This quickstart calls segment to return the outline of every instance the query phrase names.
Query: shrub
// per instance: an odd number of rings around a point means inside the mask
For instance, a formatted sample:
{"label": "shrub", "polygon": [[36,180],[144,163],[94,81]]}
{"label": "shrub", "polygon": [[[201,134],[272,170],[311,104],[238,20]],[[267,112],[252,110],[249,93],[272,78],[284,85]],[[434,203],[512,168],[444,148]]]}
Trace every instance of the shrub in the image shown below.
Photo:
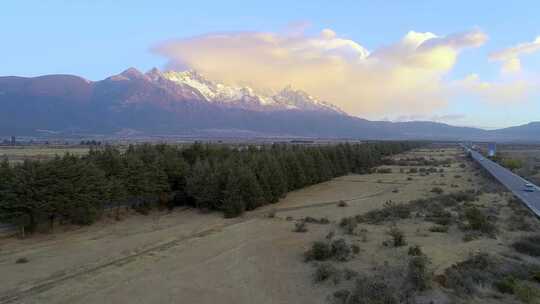
{"label": "shrub", "polygon": [[414,245],[416,246],[410,246],[408,250],[408,255],[413,256],[419,256],[423,255],[423,253],[420,246],[418,245]]}
{"label": "shrub", "polygon": [[489,281],[493,279],[493,272],[496,268],[497,264],[490,255],[483,253],[479,253],[462,262],[456,264],[445,270],[446,282],[446,287],[451,288],[461,295],[473,295],[476,291],[476,285],[488,283]]}
{"label": "shrub", "polygon": [[355,249],[353,247],[355,246],[349,246],[344,239],[339,239],[331,242],[327,242],[317,241],[312,244],[312,248],[307,251],[304,255],[305,261],[309,261],[313,260],[318,261],[325,261],[330,259],[334,259],[341,262],[349,260],[352,256],[352,252],[359,251],[359,248]]}
{"label": "shrub", "polygon": [[476,286],[475,282],[472,277],[468,276],[467,272],[457,270],[454,268],[450,268],[445,271],[445,281],[446,287],[454,290],[457,294],[462,295],[473,295],[476,291]]}
{"label": "shrub", "polygon": [[335,291],[333,294],[333,299],[332,303],[337,304],[346,304],[350,303],[349,300],[350,295],[351,293],[349,290],[345,289],[340,289],[342,290]]}
{"label": "shrub", "polygon": [[245,210],[245,203],[241,200],[233,200],[227,204],[225,204],[223,208],[224,216],[226,218],[232,218],[240,216]]}
{"label": "shrub", "polygon": [[378,170],[377,168],[377,173],[387,174],[392,173],[392,169],[390,168],[379,168]]}
{"label": "shrub", "polygon": [[345,231],[346,234],[350,234],[350,235],[354,234],[354,232],[358,224],[356,218],[352,217],[346,217],[341,220],[340,225]]}
{"label": "shrub", "polygon": [[447,233],[449,228],[447,227],[449,226],[436,225],[438,226],[433,226],[429,228],[430,233],[431,232],[442,233]]}
{"label": "shrub", "polygon": [[352,270],[348,268],[345,268],[343,271],[343,275],[345,280],[351,280],[353,278],[358,277],[359,273],[356,271]]}
{"label": "shrub", "polygon": [[526,254],[530,256],[540,256],[540,235],[535,235],[533,236],[525,237],[513,243],[512,245],[515,250],[521,253]]}
{"label": "shrub", "polygon": [[355,285],[348,299],[348,304],[365,304],[363,303],[374,304],[378,303],[385,304],[395,304],[399,303],[399,292],[389,284],[382,278],[378,276],[372,276],[370,277],[362,276],[356,279]]}
{"label": "shrub", "polygon": [[276,210],[272,210],[268,212],[267,217],[270,218],[275,218],[276,214]]}
{"label": "shrub", "polygon": [[399,247],[404,246],[406,245],[406,241],[404,233],[401,230],[394,226],[389,231],[388,229],[387,233],[391,238],[392,246],[395,247]]}
{"label": "shrub", "polygon": [[335,237],[335,233],[333,230],[329,232],[325,237],[328,241],[329,240],[333,239],[334,235]]}
{"label": "shrub", "polygon": [[439,195],[443,193],[445,191],[442,188],[438,187],[433,187],[430,192],[434,193]]}
{"label": "shrub", "polygon": [[368,223],[373,224],[377,224],[388,220],[403,219],[410,218],[412,209],[412,206],[409,204],[397,204],[390,200],[385,203],[381,209],[372,210],[362,215],[356,217],[359,221]]}
{"label": "shrub", "polygon": [[477,201],[478,199],[478,194],[480,194],[473,191],[458,191],[460,192],[456,192],[448,194],[449,196],[458,202],[468,202]]}
{"label": "shrub", "polygon": [[408,182],[409,181],[412,181],[414,179],[411,177],[407,177]]}
{"label": "shrub", "polygon": [[540,271],[537,271],[533,273],[531,277],[532,280],[537,282],[540,283]]}
{"label": "shrub", "polygon": [[410,284],[410,288],[414,291],[424,291],[431,288],[432,273],[429,269],[430,260],[424,255],[420,255],[412,257],[408,264],[407,273],[406,278],[407,284]]}
{"label": "shrub", "polygon": [[516,281],[513,277],[509,276],[508,276],[494,283],[494,287],[500,292],[502,293],[513,294],[516,283]]}
{"label": "shrub", "polygon": [[334,240],[331,244],[331,256],[337,260],[338,261],[346,261],[350,259],[351,253],[351,249],[344,239],[337,239],[339,240]]}
{"label": "shrub", "polygon": [[304,255],[305,257],[305,261],[309,261],[313,260],[320,261],[324,261],[330,259],[332,256],[332,251],[330,245],[326,242],[325,242],[318,241],[314,242],[311,249],[307,251]]}
{"label": "shrub", "polygon": [[339,280],[339,271],[336,267],[329,263],[320,263],[317,267],[314,276],[314,281],[318,283],[318,282],[322,282],[327,280],[331,278],[333,278],[336,284]]}
{"label": "shrub", "polygon": [[293,231],[303,233],[308,231],[306,222],[302,220],[295,223],[295,227]]}
{"label": "shrub", "polygon": [[473,233],[467,233],[463,236],[462,240],[465,242],[469,242],[475,240],[478,236],[477,234]]}
{"label": "shrub", "polygon": [[469,223],[468,228],[474,230],[479,231],[486,234],[492,235],[496,232],[496,228],[494,224],[489,221],[488,219],[480,209],[476,207],[471,207],[466,210],[464,215],[468,222]]}
{"label": "shrub", "polygon": [[451,213],[444,211],[439,212],[441,213],[436,213],[431,215],[427,220],[433,221],[435,223],[439,225],[446,226],[450,225],[452,222],[452,217]]}
{"label": "shrub", "polygon": [[536,287],[526,282],[517,282],[514,288],[514,293],[519,300],[525,303],[537,304],[539,302],[540,294],[540,290]]}
{"label": "shrub", "polygon": [[360,230],[359,236],[361,237],[361,241],[365,243],[366,242],[368,241],[368,236],[367,238],[368,230],[364,228]]}
{"label": "shrub", "polygon": [[533,231],[534,229],[531,223],[528,219],[528,218],[522,215],[512,214],[508,219],[508,226],[510,230],[515,231]]}
{"label": "shrub", "polygon": [[354,244],[352,245],[351,246],[352,251],[354,254],[358,254],[360,251],[360,247],[358,245]]}
{"label": "shrub", "polygon": [[458,179],[462,177],[461,175],[454,175],[454,178]]}
{"label": "shrub", "polygon": [[29,259],[25,257],[21,257],[17,259],[15,263],[17,264],[21,264],[28,263],[29,261]]}
{"label": "shrub", "polygon": [[340,200],[338,204],[338,207],[347,207],[348,205],[344,200]]}
{"label": "shrub", "polygon": [[408,173],[417,173],[418,171],[418,169],[416,168],[410,168]]}
{"label": "shrub", "polygon": [[328,224],[331,222],[325,217],[323,217],[319,218],[319,219],[308,216],[303,219],[303,221],[307,223],[324,224]]}

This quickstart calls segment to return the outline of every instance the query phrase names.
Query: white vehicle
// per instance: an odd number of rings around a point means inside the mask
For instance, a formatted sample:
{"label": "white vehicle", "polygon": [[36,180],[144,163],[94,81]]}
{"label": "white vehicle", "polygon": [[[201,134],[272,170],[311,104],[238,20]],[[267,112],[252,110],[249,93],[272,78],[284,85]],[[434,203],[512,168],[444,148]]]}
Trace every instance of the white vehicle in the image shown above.
{"label": "white vehicle", "polygon": [[535,188],[533,184],[529,183],[525,183],[525,187],[524,191],[531,192],[533,192]]}

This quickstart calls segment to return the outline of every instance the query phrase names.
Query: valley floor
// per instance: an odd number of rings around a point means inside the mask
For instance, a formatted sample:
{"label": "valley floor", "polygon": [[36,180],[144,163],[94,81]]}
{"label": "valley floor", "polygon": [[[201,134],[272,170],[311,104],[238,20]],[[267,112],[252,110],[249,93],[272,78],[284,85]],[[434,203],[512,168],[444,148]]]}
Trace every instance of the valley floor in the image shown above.
{"label": "valley floor", "polygon": [[[0,303],[272,303],[327,303],[328,297],[337,287],[330,283],[313,283],[314,266],[303,262],[303,254],[314,241],[321,239],[331,231],[339,233],[338,223],[344,217],[363,213],[383,206],[386,201],[402,202],[434,195],[431,191],[435,184],[447,192],[477,188],[487,182],[468,165],[462,169],[461,150],[449,149],[443,152],[431,150],[419,150],[408,153],[409,156],[450,157],[456,161],[445,171],[444,176],[437,174],[400,173],[400,166],[390,166],[392,173],[377,173],[365,175],[349,175],[293,192],[276,204],[261,208],[234,219],[225,219],[218,213],[204,213],[191,209],[177,209],[170,213],[156,211],[147,216],[131,214],[120,221],[107,218],[91,226],[65,232],[41,235],[22,240],[10,238],[0,239]],[[462,241],[462,232],[442,233],[429,233],[430,225],[415,219],[407,219],[398,224],[407,236],[408,244],[419,244],[432,260],[435,273],[440,273],[449,266],[464,259],[477,250],[504,253],[509,249],[505,246],[515,235],[507,231],[496,238],[481,238],[468,242]],[[362,240],[356,236],[347,237],[348,241],[359,244],[361,251],[357,257],[346,263],[347,267],[361,271],[383,263],[399,260],[402,254],[398,249],[381,247],[387,227],[374,225],[364,225],[369,232],[368,238]],[[330,219],[329,225],[308,224],[306,233],[293,232],[296,221],[307,216]],[[493,204],[506,205],[507,198],[504,193],[489,193],[481,195],[479,204]],[[14,263],[20,257],[28,258],[28,263]],[[347,207],[338,207],[341,200],[346,201]]]}

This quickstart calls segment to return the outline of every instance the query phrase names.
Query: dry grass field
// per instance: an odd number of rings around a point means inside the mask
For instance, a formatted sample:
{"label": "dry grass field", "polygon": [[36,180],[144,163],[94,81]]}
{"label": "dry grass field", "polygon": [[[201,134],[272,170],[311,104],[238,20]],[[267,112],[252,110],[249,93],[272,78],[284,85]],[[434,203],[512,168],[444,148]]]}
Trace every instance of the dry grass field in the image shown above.
{"label": "dry grass field", "polygon": [[523,167],[519,169],[517,173],[524,177],[529,179],[537,184],[540,184],[540,145],[528,145],[524,146],[514,145],[499,145],[498,149],[498,153],[500,153],[505,157],[522,160]]}
{"label": "dry grass field", "polygon": [[[38,235],[28,239],[0,238],[0,303],[314,303],[383,303],[379,302],[355,302],[354,296],[371,297],[370,288],[361,288],[357,284],[382,280],[395,290],[414,290],[413,298],[418,303],[537,303],[534,296],[539,284],[520,279],[512,293],[500,293],[487,279],[472,292],[462,295],[456,286],[464,285],[464,291],[473,283],[456,279],[465,277],[464,272],[448,271],[453,264],[459,271],[460,263],[481,252],[487,253],[503,265],[508,262],[527,263],[529,268],[539,263],[537,259],[514,250],[511,245],[521,237],[539,230],[538,221],[530,216],[502,189],[480,173],[459,149],[423,149],[396,156],[396,161],[421,157],[438,161],[448,160],[448,165],[388,165],[380,167],[379,173],[345,176],[290,193],[278,203],[249,212],[240,218],[224,219],[219,213],[204,213],[191,209],[177,209],[170,213],[156,211],[145,217],[126,210],[120,222],[106,216],[95,225],[86,227],[65,227],[55,233]],[[440,204],[441,195],[473,190],[473,198],[460,201],[448,200]],[[415,256],[427,257],[426,269],[411,278],[411,261]],[[410,282],[422,282],[423,274],[429,275],[426,288],[397,285],[405,274]],[[471,209],[480,211],[485,220],[479,228],[472,225]],[[395,244],[390,231],[403,233],[402,244]],[[330,248],[326,255],[319,255],[314,242]],[[421,203],[408,203],[423,198]],[[24,258],[26,263],[16,263]]]}
{"label": "dry grass field", "polygon": [[6,158],[11,162],[21,162],[26,159],[39,160],[45,160],[54,158],[56,156],[62,156],[68,153],[75,155],[83,155],[88,153],[89,149],[85,147],[69,146],[47,146],[0,146],[0,160]]}

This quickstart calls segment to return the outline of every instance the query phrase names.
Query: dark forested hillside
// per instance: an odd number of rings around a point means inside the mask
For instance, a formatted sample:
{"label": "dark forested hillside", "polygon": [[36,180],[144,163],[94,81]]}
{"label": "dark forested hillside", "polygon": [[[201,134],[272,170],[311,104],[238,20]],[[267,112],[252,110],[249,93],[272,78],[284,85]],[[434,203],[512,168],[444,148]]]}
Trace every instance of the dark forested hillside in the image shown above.
{"label": "dark forested hillside", "polygon": [[363,173],[380,164],[383,157],[410,149],[420,144],[411,142],[383,142],[366,144],[343,144],[327,146],[300,146],[284,145],[231,147],[220,145],[205,145],[196,143],[186,148],[166,144],[130,146],[124,153],[110,146],[92,150],[87,156],[79,157],[68,155],[48,161],[28,161],[11,167],[6,160],[0,166],[0,220],[13,223],[32,231],[39,224],[61,222],[80,224],[89,224],[96,220],[105,209],[128,205],[145,214],[153,205],[170,208],[181,205],[193,206],[197,208],[222,211],[226,217],[233,217],[263,205],[277,202],[286,192],[352,172]]}

